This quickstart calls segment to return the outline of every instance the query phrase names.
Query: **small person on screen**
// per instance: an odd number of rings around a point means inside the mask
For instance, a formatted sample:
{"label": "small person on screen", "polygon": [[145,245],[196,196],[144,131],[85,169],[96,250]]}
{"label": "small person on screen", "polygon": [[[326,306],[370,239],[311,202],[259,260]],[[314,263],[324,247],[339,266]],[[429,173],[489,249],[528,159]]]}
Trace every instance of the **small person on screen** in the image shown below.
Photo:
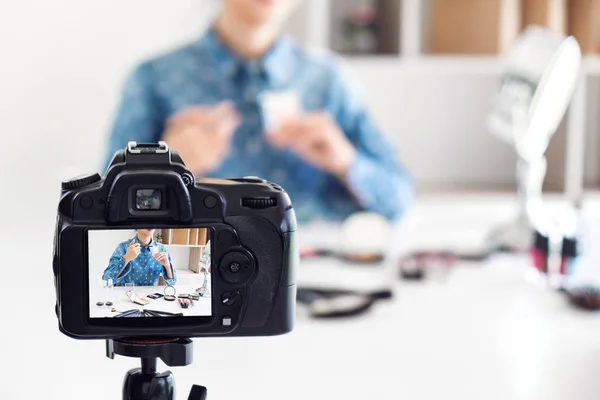
{"label": "small person on screen", "polygon": [[412,180],[398,160],[396,151],[374,122],[356,82],[335,55],[326,52],[316,53],[302,47],[281,33],[300,0],[220,0],[220,14],[204,35],[193,42],[140,64],[128,77],[110,137],[107,158],[110,162],[116,150],[124,149],[129,141],[152,142],[163,140],[174,150],[178,151],[189,169],[196,175],[211,177],[258,176],[282,185],[292,198],[298,221],[308,221],[318,219],[341,220],[358,211],[376,212],[391,220],[399,219],[413,202]]}
{"label": "small person on screen", "polygon": [[158,286],[160,276],[164,279],[167,285],[174,285],[176,282],[176,274],[171,262],[171,257],[163,244],[156,242],[153,238],[155,229],[138,229],[135,237],[131,240],[127,240],[119,244],[112,254],[108,265],[103,274],[102,280],[113,279],[114,284],[123,286],[128,283],[132,283],[136,286]]}

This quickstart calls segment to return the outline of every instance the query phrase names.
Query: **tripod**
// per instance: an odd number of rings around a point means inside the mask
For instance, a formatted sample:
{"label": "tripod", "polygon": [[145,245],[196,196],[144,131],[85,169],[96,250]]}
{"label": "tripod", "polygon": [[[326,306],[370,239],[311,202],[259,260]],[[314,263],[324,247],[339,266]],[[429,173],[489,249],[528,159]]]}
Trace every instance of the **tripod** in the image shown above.
{"label": "tripod", "polygon": [[[193,360],[193,342],[188,338],[174,339],[107,339],[106,344],[106,354],[108,358],[114,359],[115,354],[130,357],[141,358],[141,368],[132,369],[127,372],[123,385],[123,400],[175,400],[175,387],[173,374],[169,371],[157,373],[157,359],[159,358],[169,366],[185,366],[191,364]],[[204,386],[193,385],[187,400],[206,400],[207,390]]]}

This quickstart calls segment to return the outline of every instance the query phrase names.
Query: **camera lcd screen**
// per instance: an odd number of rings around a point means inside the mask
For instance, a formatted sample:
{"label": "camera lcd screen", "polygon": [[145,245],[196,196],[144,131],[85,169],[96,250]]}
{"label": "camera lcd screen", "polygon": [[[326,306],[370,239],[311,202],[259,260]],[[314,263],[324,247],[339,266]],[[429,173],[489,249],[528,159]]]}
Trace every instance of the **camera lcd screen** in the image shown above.
{"label": "camera lcd screen", "polygon": [[204,317],[212,315],[211,282],[211,241],[209,228],[174,229],[146,229],[88,230],[88,246],[89,318],[178,317]]}
{"label": "camera lcd screen", "polygon": [[159,189],[140,189],[135,191],[135,206],[137,210],[160,210],[162,207],[162,191]]}

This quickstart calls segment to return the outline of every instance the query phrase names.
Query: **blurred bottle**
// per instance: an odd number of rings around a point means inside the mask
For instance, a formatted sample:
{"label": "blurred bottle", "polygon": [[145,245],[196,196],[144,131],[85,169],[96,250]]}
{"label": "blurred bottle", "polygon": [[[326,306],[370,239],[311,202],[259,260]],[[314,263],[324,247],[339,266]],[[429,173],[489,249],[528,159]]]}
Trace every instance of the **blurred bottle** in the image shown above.
{"label": "blurred bottle", "polygon": [[343,22],[345,36],[347,47],[346,51],[350,53],[369,54],[376,52],[378,45],[376,23],[376,6],[370,1],[362,1],[350,8]]}
{"label": "blurred bottle", "polygon": [[577,270],[577,262],[579,259],[579,241],[577,237],[565,237],[562,244],[561,255],[560,275],[565,276],[570,276],[575,274]]}
{"label": "blurred bottle", "polygon": [[112,278],[107,280],[106,290],[106,298],[107,302],[111,303],[111,306],[114,302],[114,283]]}
{"label": "blurred bottle", "polygon": [[557,274],[556,285],[563,289],[567,287],[580,271],[580,267],[583,251],[583,245],[586,235],[586,231],[581,213],[574,209],[565,214],[562,223],[562,230],[563,234],[560,252],[560,257],[559,266],[557,270]]}
{"label": "blurred bottle", "polygon": [[549,235],[536,230],[534,232],[533,246],[530,250],[531,263],[533,268],[529,269],[526,274],[527,280],[538,284],[546,281],[547,279],[549,269],[550,253],[551,244]]}
{"label": "blurred bottle", "polygon": [[548,285],[553,288],[562,290],[566,288],[574,276],[578,273],[582,250],[582,243],[584,232],[581,218],[575,210],[569,210],[560,214],[552,224],[547,226],[551,229],[535,230],[533,243],[530,253],[532,267],[527,274],[527,279],[538,284]]}

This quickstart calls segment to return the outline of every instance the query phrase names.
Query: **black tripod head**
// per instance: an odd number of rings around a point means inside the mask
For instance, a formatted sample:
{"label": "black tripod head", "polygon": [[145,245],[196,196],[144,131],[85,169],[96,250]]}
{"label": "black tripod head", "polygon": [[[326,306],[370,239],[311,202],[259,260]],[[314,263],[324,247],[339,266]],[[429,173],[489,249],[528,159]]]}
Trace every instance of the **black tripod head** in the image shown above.
{"label": "black tripod head", "polygon": [[[175,386],[173,374],[169,371],[162,373],[157,373],[157,359],[159,358],[167,365],[172,367],[190,365],[193,360],[193,341],[188,338],[153,338],[149,339],[110,339],[106,341],[106,354],[110,359],[114,359],[115,354],[141,359],[141,368],[130,369],[126,374],[123,386],[123,400],[175,400]],[[194,385],[187,400],[205,400],[207,395],[207,389],[202,386]]]}

